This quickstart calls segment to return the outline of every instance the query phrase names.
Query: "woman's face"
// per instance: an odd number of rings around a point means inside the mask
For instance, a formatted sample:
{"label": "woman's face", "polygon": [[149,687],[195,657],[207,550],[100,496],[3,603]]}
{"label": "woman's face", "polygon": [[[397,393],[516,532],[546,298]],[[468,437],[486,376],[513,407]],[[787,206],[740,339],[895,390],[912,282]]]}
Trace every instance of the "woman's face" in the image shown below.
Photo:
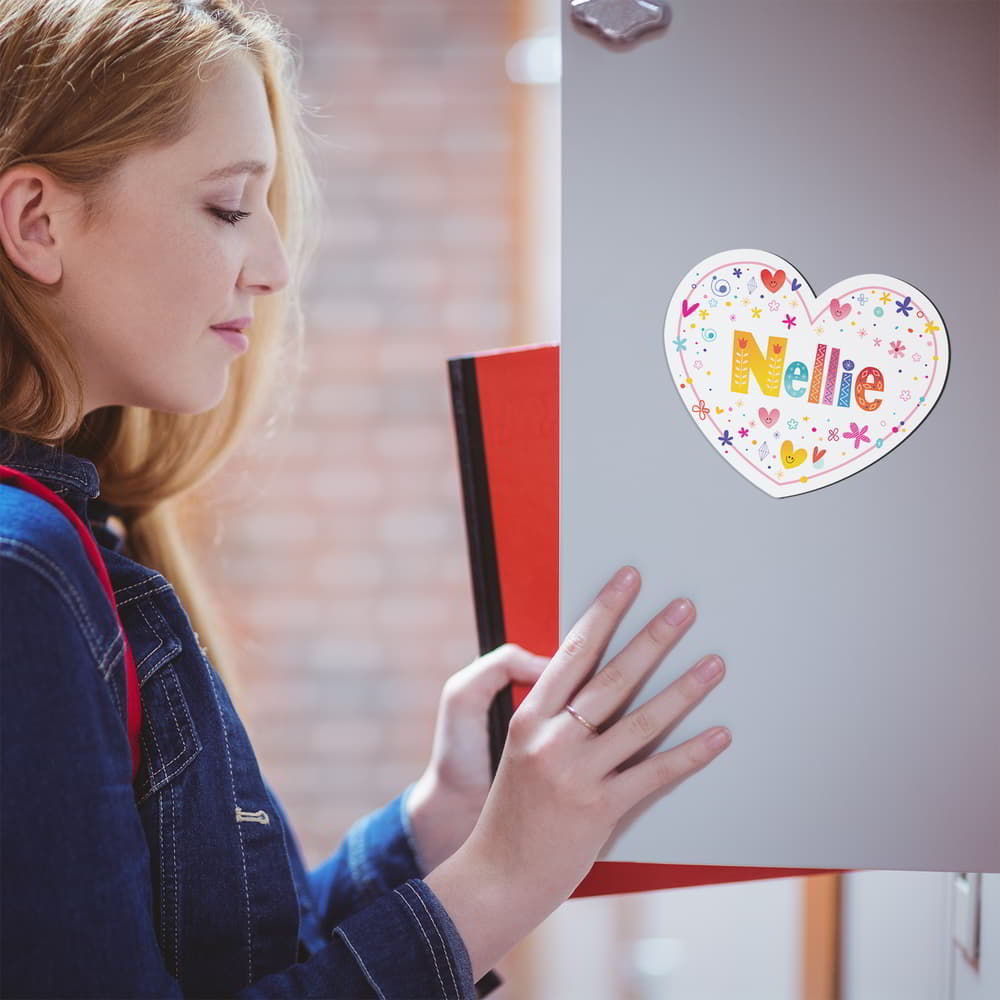
{"label": "woman's face", "polygon": [[[6,250],[14,223],[18,239],[40,239],[16,264],[55,284],[61,271],[62,283],[55,295],[59,316],[77,353],[85,381],[86,412],[108,404],[133,405],[173,412],[198,413],[216,406],[225,393],[230,365],[241,353],[210,327],[241,317],[253,317],[255,296],[279,291],[288,281],[288,262],[266,199],[275,164],[276,147],[263,83],[250,57],[239,54],[211,66],[199,93],[194,130],[173,146],[139,151],[125,160],[108,193],[106,215],[88,232],[81,230],[80,198],[52,186],[39,197],[40,183],[26,174],[27,186],[0,181],[0,230]],[[223,178],[205,179],[211,173],[245,159],[264,163],[260,175],[244,170]],[[234,223],[223,220],[218,213],[250,213]],[[245,330],[254,351],[253,324]]]}

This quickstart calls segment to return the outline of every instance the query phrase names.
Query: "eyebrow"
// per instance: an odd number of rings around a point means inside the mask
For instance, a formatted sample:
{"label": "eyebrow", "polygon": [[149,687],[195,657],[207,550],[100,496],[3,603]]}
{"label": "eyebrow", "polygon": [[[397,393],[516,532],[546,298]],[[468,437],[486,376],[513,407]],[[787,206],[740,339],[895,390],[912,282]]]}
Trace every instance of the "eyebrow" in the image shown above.
{"label": "eyebrow", "polygon": [[266,173],[269,169],[268,165],[261,161],[252,159],[238,161],[223,167],[215,169],[201,179],[202,182],[222,179],[245,173],[260,176]]}

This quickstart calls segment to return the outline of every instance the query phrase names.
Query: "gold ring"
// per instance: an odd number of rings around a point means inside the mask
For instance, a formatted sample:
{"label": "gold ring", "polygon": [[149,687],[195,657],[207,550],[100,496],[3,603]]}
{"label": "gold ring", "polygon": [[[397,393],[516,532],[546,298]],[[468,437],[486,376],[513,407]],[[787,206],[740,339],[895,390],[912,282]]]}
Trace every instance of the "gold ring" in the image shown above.
{"label": "gold ring", "polygon": [[598,728],[579,714],[571,705],[565,706],[566,711],[570,713],[572,717],[578,721],[591,731],[595,733],[599,732]]}

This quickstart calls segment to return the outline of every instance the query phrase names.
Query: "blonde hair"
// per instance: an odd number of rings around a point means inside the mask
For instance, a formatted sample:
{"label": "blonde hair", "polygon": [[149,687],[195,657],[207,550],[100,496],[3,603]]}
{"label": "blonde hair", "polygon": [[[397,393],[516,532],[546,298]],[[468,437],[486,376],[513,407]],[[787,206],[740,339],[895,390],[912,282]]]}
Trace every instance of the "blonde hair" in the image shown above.
{"label": "blonde hair", "polygon": [[[121,508],[127,533],[124,554],[162,573],[175,588],[210,659],[234,695],[238,693],[231,637],[185,540],[184,496],[209,479],[236,449],[247,430],[278,400],[267,426],[288,414],[302,367],[303,320],[300,295],[304,269],[317,244],[318,186],[306,155],[307,128],[297,82],[300,65],[283,27],[264,11],[244,9],[237,0],[1,0],[0,23],[0,173],[22,162],[40,165],[84,197],[84,228],[102,218],[104,193],[125,156],[143,147],[175,143],[189,131],[203,66],[239,51],[252,55],[264,82],[277,148],[277,167],[267,198],[289,261],[289,282],[283,290],[256,300],[252,351],[231,363],[228,391],[218,406],[201,414],[178,414],[131,406],[106,406],[83,416],[82,380],[65,334],[48,314],[52,288],[22,272],[0,250],[0,428],[93,460],[100,476],[102,498]],[[58,372],[69,372],[70,386],[61,381]]]}

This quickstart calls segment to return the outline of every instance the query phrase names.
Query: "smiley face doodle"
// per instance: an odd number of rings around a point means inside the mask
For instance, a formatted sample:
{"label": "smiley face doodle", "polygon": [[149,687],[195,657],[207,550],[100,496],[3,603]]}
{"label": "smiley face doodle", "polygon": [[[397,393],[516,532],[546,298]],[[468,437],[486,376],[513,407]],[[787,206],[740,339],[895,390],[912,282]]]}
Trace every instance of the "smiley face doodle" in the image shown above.
{"label": "smiley face doodle", "polygon": [[782,444],[780,452],[783,467],[789,469],[794,468],[802,464],[805,460],[807,456],[807,451],[805,448],[795,449],[792,440],[785,440]]}

